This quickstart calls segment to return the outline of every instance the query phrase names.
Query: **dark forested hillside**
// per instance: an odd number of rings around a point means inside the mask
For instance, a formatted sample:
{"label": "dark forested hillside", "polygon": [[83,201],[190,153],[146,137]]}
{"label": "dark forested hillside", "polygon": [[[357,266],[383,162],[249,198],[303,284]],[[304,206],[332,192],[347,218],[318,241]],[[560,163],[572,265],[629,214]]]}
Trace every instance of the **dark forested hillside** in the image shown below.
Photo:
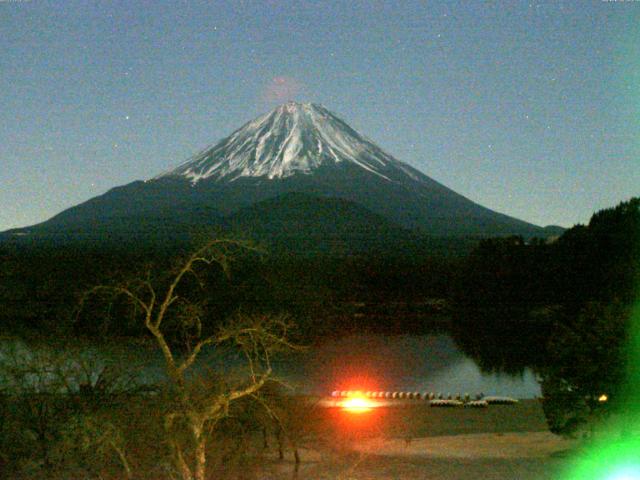
{"label": "dark forested hillside", "polygon": [[[402,249],[385,249],[384,241],[370,250],[349,248],[320,251],[308,256],[286,248],[287,235],[296,235],[295,225],[304,221],[305,212],[282,217],[283,238],[271,245],[262,245],[262,253],[234,258],[230,278],[215,278],[225,288],[211,288],[217,294],[208,299],[208,311],[213,325],[238,309],[292,313],[314,333],[347,329],[375,329],[399,331],[425,331],[424,312],[442,311],[443,306],[456,305],[455,329],[463,341],[488,343],[484,339],[505,333],[527,332],[529,345],[543,343],[560,311],[565,315],[577,312],[588,302],[631,301],[639,274],[639,199],[632,199],[613,208],[596,213],[587,226],[574,226],[553,242],[512,237],[481,240],[469,239],[407,238]],[[95,334],[100,320],[74,317],[81,294],[91,286],[143,275],[145,271],[168,272],[177,258],[190,251],[197,242],[102,245],[87,243],[31,243],[21,240],[0,244],[0,321],[5,329],[51,332],[63,329]],[[356,223],[361,230],[369,228],[350,204],[343,202],[346,209],[354,214],[336,228],[336,238],[341,239],[341,231]],[[108,322],[120,334],[128,330],[117,324],[117,312],[112,312]],[[258,216],[260,212],[251,210],[242,217],[243,221]],[[468,344],[466,350],[479,352],[483,345]],[[383,234],[392,234],[395,227],[390,226]]]}
{"label": "dark forested hillside", "polygon": [[469,257],[468,261],[460,276],[456,298],[459,303],[472,307],[514,308],[528,310],[536,306],[553,304],[580,305],[593,300],[609,301],[615,298],[628,302],[633,298],[635,286],[640,274],[640,198],[634,198],[615,207],[596,212],[592,217],[588,225],[576,225],[553,242],[538,240],[526,242],[520,237],[490,239],[482,241]]}
{"label": "dark forested hillside", "polygon": [[453,294],[457,310],[454,323],[459,342],[464,349],[489,369],[507,367],[516,370],[524,365],[542,366],[550,358],[546,349],[547,341],[586,315],[585,311],[610,310],[609,305],[620,305],[618,311],[631,304],[638,292],[640,276],[640,198],[634,198],[615,207],[596,212],[587,225],[576,225],[553,242],[538,240],[526,242],[520,237],[483,240],[471,254],[459,272]]}
{"label": "dark forested hillside", "polygon": [[[449,242],[439,239],[426,239],[403,251],[387,250],[381,244],[373,250],[352,254],[352,248],[302,255],[295,250],[287,251],[283,239],[274,245],[257,245],[260,251],[233,257],[228,278],[213,275],[204,292],[208,325],[217,325],[235,311],[287,312],[295,316],[303,328],[318,335],[328,332],[338,333],[340,329],[419,330],[414,305],[430,310],[428,303],[448,296],[461,254],[474,240]],[[198,241],[189,243],[161,245],[157,243],[140,245],[130,244],[57,243],[3,243],[0,247],[0,323],[5,331],[32,331],[55,334],[62,331],[101,336],[107,333],[137,335],[124,321],[118,306],[91,315],[75,316],[83,292],[98,284],[110,284],[145,277],[150,270],[158,277],[169,273],[176,260],[193,250]],[[187,284],[187,288],[201,288],[196,285]],[[444,254],[450,249],[458,254]]]}

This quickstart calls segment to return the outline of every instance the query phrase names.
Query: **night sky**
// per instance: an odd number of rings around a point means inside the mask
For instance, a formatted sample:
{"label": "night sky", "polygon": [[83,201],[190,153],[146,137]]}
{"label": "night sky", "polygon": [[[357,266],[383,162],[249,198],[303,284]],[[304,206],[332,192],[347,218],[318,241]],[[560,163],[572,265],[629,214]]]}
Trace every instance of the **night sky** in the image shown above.
{"label": "night sky", "polygon": [[321,103],[397,158],[484,206],[540,225],[585,223],[594,211],[640,194],[640,1],[505,2],[389,2],[323,1],[143,2],[0,0],[0,230],[33,224],[119,185],[155,176],[230,133],[245,122],[287,100]]}

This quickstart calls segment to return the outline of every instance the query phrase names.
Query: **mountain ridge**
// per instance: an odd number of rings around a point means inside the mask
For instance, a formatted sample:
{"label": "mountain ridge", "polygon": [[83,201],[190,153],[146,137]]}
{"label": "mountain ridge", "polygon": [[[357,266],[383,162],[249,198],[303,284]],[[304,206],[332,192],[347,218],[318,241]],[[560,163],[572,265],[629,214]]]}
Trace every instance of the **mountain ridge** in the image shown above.
{"label": "mountain ridge", "polygon": [[[212,146],[205,149],[177,167],[144,181],[136,181],[110,190],[104,194],[72,207],[37,225],[5,232],[20,235],[57,232],[60,237],[86,231],[97,237],[125,224],[134,236],[136,220],[146,225],[143,232],[153,235],[155,220],[158,231],[198,229],[203,225],[219,225],[221,220],[257,203],[295,193],[303,193],[318,197],[318,207],[323,203],[322,198],[334,198],[351,202],[401,228],[433,236],[497,236],[501,235],[548,236],[544,228],[488,209],[459,194],[414,168],[394,158],[322,106],[289,102],[245,124]],[[291,203],[274,202],[274,212],[264,211],[265,217],[283,215],[279,208],[296,209]],[[326,222],[317,229],[330,229]]]}

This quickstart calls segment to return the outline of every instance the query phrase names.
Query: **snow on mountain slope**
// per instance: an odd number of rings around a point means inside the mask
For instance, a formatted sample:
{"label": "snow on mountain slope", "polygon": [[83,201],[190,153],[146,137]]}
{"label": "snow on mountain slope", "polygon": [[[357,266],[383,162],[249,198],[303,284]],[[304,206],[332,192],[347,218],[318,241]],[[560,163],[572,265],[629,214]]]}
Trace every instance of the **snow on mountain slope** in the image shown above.
{"label": "snow on mountain slope", "polygon": [[187,177],[193,184],[205,179],[211,179],[228,182],[243,177],[285,178],[298,173],[308,174],[322,165],[348,162],[391,182],[390,173],[402,173],[417,181],[419,177],[412,168],[389,155],[322,106],[314,104],[289,102],[249,122],[215,145],[199,153],[177,168],[155,178],[172,177]]}

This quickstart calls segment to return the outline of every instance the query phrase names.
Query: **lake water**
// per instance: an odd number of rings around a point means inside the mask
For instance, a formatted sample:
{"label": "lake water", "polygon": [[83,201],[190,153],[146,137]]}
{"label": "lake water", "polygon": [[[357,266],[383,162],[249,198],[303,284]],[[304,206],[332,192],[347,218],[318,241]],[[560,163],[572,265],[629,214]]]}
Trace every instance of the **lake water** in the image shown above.
{"label": "lake water", "polygon": [[[392,335],[358,334],[324,341],[302,353],[274,362],[275,374],[291,385],[296,392],[327,395],[336,390],[407,391],[430,392],[446,394],[466,394],[504,395],[519,398],[533,398],[540,395],[540,388],[532,371],[526,369],[522,375],[515,377],[504,374],[483,374],[473,361],[463,354],[448,335]],[[138,346],[111,346],[105,347],[84,348],[75,353],[66,353],[68,359],[82,357],[89,360],[89,368],[98,373],[106,363],[136,371],[139,379],[150,384],[163,378],[163,360],[157,349],[149,349]],[[226,369],[243,365],[240,358],[226,355],[222,360],[216,356],[214,351],[205,352],[201,359],[205,369]],[[29,348],[20,345],[13,348],[14,356],[25,359],[29,357]],[[35,349],[40,350],[49,348],[42,346]],[[80,374],[88,369],[83,367]]]}
{"label": "lake water", "polygon": [[373,335],[355,335],[329,340],[311,349],[297,359],[283,362],[276,367],[301,390],[310,393],[327,394],[335,390],[410,391],[450,394],[462,393],[512,396],[518,398],[533,398],[541,394],[540,387],[533,372],[528,369],[516,377],[503,374],[483,374],[474,362],[463,354],[448,335],[405,335],[393,336]]}

